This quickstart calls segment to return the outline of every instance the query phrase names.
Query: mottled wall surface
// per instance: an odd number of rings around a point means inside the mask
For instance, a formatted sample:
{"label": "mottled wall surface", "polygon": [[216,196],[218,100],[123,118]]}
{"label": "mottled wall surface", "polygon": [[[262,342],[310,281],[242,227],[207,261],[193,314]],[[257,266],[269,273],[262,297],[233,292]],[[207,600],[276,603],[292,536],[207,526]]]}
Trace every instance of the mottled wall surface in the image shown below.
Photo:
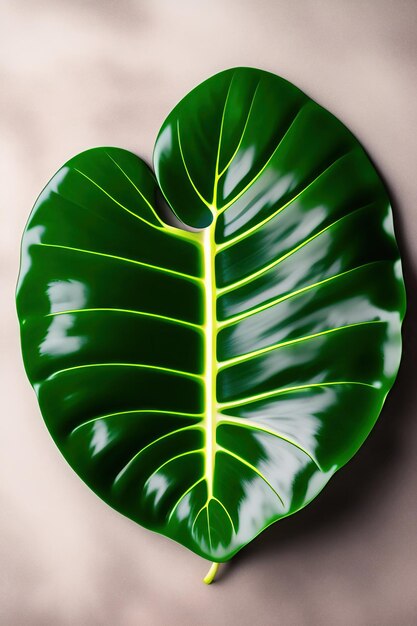
{"label": "mottled wall surface", "polygon": [[[416,381],[417,237],[417,2],[413,0],[57,0],[2,0],[0,7],[0,195],[1,416],[0,423],[0,623],[9,626],[159,626],[172,625],[393,626],[417,625],[417,385]],[[365,145],[386,180],[394,203],[396,226],[402,250],[409,298],[403,362],[398,381],[369,440],[352,462],[337,475],[317,500],[301,513],[270,528],[224,568],[217,584],[208,588],[201,583],[207,563],[175,543],[144,530],[107,507],[87,489],[65,463],[47,433],[22,367],[13,297],[18,268],[20,235],[36,195],[58,167],[73,154],[97,144],[125,147],[149,159],[158,128],[169,110],[191,87],[218,70],[235,65],[251,65],[282,74],[342,119]]]}

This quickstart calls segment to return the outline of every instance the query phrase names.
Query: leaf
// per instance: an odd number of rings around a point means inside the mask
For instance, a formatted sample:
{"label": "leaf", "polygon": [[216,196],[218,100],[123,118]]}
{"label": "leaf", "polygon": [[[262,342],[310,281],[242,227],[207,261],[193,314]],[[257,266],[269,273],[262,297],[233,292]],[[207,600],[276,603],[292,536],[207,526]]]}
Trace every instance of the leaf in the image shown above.
{"label": "leaf", "polygon": [[[288,82],[264,71],[242,68],[222,72],[198,86],[177,105],[164,122],[155,145],[154,164],[158,184],[149,168],[132,153],[116,148],[98,148],[76,155],[57,172],[38,198],[24,233],[17,301],[26,370],[38,396],[45,422],[60,450],[77,473],[108,504],[140,524],[180,542],[198,554],[218,563],[229,559],[270,524],[301,509],[321,491],[332,475],[354,455],[372,428],[396,376],[401,352],[400,329],[405,307],[405,295],[389,200],[381,181],[359,143],[340,122]],[[158,205],[159,187],[180,222],[201,230],[193,232],[164,223]]]}

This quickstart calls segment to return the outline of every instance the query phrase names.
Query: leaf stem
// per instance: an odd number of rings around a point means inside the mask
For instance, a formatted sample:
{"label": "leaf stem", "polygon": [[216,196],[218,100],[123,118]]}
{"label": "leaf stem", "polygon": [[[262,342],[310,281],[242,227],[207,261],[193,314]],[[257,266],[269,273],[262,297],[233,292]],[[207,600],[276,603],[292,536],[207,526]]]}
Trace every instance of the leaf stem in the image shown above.
{"label": "leaf stem", "polygon": [[203,582],[208,585],[212,583],[213,582],[216,575],[219,567],[219,563],[213,562],[206,576],[204,577]]}

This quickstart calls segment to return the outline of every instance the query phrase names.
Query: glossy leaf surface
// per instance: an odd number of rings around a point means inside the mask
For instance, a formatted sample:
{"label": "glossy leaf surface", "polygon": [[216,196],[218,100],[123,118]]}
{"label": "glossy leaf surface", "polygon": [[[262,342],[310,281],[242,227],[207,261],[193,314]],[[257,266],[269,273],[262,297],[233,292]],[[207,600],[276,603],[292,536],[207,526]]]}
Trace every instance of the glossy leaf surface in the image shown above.
{"label": "glossy leaf surface", "polygon": [[[164,122],[154,147],[155,176],[137,156],[117,148],[96,148],[72,158],[55,175],[38,198],[24,233],[17,300],[25,364],[50,433],[70,464],[89,486],[113,507],[144,526],[168,536],[212,561],[226,561],[271,523],[302,508],[320,492],[332,475],[354,455],[372,428],[397,372],[401,350],[400,328],[405,306],[404,289],[389,200],[379,177],[358,142],[340,122],[288,82],[260,70],[241,68],[220,73],[197,87],[181,101]],[[157,207],[159,187],[180,222],[202,230],[193,232],[166,224]]]}

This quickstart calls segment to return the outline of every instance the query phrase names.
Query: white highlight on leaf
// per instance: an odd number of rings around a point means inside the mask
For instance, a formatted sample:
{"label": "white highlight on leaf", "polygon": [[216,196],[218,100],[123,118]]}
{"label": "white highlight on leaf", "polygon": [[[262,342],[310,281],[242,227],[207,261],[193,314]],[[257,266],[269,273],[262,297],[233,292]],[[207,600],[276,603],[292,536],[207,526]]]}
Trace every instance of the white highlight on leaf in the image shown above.
{"label": "white highlight on leaf", "polygon": [[45,227],[40,225],[30,228],[26,233],[23,242],[21,254],[21,261],[19,278],[18,291],[25,277],[31,268],[32,262],[30,254],[30,249],[32,245],[39,244],[43,235],[45,231]]}
{"label": "white highlight on leaf", "polygon": [[224,188],[224,196],[227,198],[229,194],[233,192],[233,191],[240,182],[250,171],[253,166],[253,161],[255,154],[255,150],[253,146],[251,146],[244,151],[243,150],[239,156],[236,156],[232,164],[230,165],[225,177]]}
{"label": "white highlight on leaf", "polygon": [[53,313],[68,310],[82,309],[86,305],[88,297],[88,291],[86,285],[80,281],[74,279],[55,281],[48,284],[47,293],[50,303],[50,312]]}
{"label": "white highlight on leaf", "polygon": [[151,476],[146,485],[146,496],[154,495],[154,505],[156,506],[166,492],[171,482],[161,473],[156,473]]}
{"label": "white highlight on leaf", "polygon": [[39,352],[42,355],[62,356],[78,352],[81,347],[88,341],[85,337],[69,335],[68,331],[73,327],[76,319],[74,315],[64,314],[59,316],[54,317],[47,331],[45,338],[40,345]]}
{"label": "white highlight on leaf", "polygon": [[93,456],[97,455],[100,452],[105,448],[114,437],[114,432],[113,437],[104,421],[98,421],[93,424],[93,437],[90,444],[90,448],[93,452]]}

